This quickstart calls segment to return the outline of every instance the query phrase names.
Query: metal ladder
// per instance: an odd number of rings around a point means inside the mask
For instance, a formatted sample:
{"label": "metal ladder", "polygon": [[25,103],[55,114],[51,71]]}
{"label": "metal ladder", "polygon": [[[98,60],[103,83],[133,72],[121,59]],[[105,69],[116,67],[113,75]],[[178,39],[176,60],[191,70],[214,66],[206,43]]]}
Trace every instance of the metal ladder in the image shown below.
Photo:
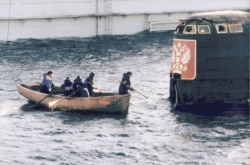
{"label": "metal ladder", "polygon": [[112,35],[113,32],[112,31],[113,24],[112,9],[112,0],[105,0],[104,6],[106,19],[105,20],[105,34],[108,35]]}

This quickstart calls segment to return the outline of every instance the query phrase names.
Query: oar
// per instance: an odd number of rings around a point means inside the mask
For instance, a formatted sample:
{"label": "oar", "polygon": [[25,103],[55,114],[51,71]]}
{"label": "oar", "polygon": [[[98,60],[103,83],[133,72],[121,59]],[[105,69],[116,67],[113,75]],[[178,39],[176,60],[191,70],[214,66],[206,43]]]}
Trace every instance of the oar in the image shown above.
{"label": "oar", "polygon": [[53,101],[52,101],[48,103],[49,107],[51,107],[53,111],[53,109],[54,105],[58,103],[58,102],[68,98],[69,97],[65,97],[65,98],[60,99]]}
{"label": "oar", "polygon": [[54,105],[61,101],[68,98],[72,97],[75,93],[74,91],[73,93],[68,96],[61,99],[60,99],[53,101],[52,101],[48,103],[49,107],[53,108],[52,109],[52,111],[54,106],[56,106]]}
{"label": "oar", "polygon": [[[60,99],[53,101],[52,101],[48,103],[49,107],[51,107],[53,111],[53,107],[56,106],[54,105],[61,101],[68,98],[72,97],[79,89],[79,88],[74,92],[72,93],[68,96],[61,99]],[[101,93],[102,92],[100,88],[96,87],[93,88],[98,89],[98,91],[94,91],[94,92]]]}
{"label": "oar", "polygon": [[136,92],[147,99],[149,97],[147,96],[146,96],[137,90],[133,88],[133,90],[131,90]]}
{"label": "oar", "polygon": [[51,96],[52,95],[47,94],[49,95],[46,95],[45,97],[35,104],[28,109],[29,110],[33,108],[38,105],[47,98]]}

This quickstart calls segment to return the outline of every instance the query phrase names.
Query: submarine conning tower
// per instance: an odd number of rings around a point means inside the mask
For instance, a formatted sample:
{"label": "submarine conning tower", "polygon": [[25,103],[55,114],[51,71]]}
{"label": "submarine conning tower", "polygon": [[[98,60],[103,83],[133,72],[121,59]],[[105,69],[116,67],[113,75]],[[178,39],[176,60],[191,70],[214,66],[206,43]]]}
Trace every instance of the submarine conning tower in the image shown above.
{"label": "submarine conning tower", "polygon": [[239,105],[247,108],[247,99],[249,99],[249,17],[249,13],[242,11],[216,11],[212,12],[205,12],[192,15],[180,21],[174,33],[172,56],[172,60],[170,72],[170,99],[174,104],[175,107],[179,105],[206,105],[211,104],[230,105],[234,106]]}

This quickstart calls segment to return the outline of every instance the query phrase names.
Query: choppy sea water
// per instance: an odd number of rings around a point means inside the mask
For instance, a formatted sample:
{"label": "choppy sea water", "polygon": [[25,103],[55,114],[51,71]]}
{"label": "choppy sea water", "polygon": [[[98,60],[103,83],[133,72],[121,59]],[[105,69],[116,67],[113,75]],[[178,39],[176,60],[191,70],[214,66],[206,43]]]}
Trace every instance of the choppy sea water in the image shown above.
{"label": "choppy sea water", "polygon": [[[204,114],[185,112],[174,110],[168,100],[169,91],[169,73],[172,49],[173,32],[153,33],[144,32],[133,36],[121,36],[101,37],[82,39],[75,38],[35,40],[36,39],[20,40],[8,43],[4,42],[0,43],[0,70],[1,74],[0,97],[0,165],[12,164],[59,165],[97,165],[101,164],[124,165],[130,164],[149,165],[183,164],[226,165],[232,164],[241,165],[250,164],[249,114],[245,111],[228,111],[224,110],[219,113]],[[128,116],[124,118],[115,115],[97,114],[86,114],[56,111],[51,112],[45,109],[28,109],[33,105],[17,93],[15,84],[36,81],[40,81],[42,74],[51,69],[54,73],[53,78],[55,85],[61,85],[65,77],[69,76],[72,80],[78,75],[85,79],[91,71],[95,72],[94,83],[104,91],[114,92],[118,90],[117,78],[119,80],[124,72],[130,71],[134,74],[131,79],[133,87],[148,97],[147,99],[137,93],[132,93]]]}

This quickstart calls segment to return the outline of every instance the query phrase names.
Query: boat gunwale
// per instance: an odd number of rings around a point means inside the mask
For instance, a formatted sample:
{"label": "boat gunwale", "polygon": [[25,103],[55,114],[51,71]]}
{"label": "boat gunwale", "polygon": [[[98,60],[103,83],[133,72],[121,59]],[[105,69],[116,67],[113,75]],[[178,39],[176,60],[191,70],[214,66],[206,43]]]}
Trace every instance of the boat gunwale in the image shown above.
{"label": "boat gunwale", "polygon": [[[17,90],[19,94],[26,98],[30,101],[37,103],[39,103],[37,102],[48,95],[48,99],[40,103],[42,105],[48,108],[49,109],[53,110],[74,111],[89,112],[93,112],[114,113],[119,113],[123,115],[125,115],[128,113],[129,105],[131,94],[129,93],[130,94],[121,95],[117,93],[106,93],[109,94],[113,94],[111,95],[106,96],[86,97],[70,97],[62,95],[52,95],[50,98],[49,94],[42,93],[37,90],[32,90],[32,86],[39,86],[39,84],[18,84],[17,86]],[[97,106],[93,104],[93,108],[89,109],[85,108],[81,108],[79,109],[74,107],[70,107],[74,102],[78,102],[78,103],[82,102],[91,103],[99,102],[101,100],[106,101],[109,103],[107,105],[102,103]],[[49,103],[55,101],[57,101],[61,103],[55,106],[50,106]],[[62,108],[64,104],[69,105],[66,109]],[[110,106],[114,106],[114,109],[108,109],[106,108]],[[37,98],[32,98],[32,94],[37,96]],[[30,94],[30,96],[24,94],[25,92]],[[114,105],[114,103],[116,104],[118,105]]]}
{"label": "boat gunwale", "polygon": [[[51,98],[65,99],[64,98],[68,100],[77,99],[95,99],[110,98],[119,96],[119,98],[126,97],[129,95],[131,95],[130,93],[128,94],[122,94],[122,95],[118,93],[106,92],[100,94],[103,94],[99,96],[87,97],[77,97],[69,96],[71,97],[63,95],[62,93],[53,95],[52,96]],[[27,84],[20,84],[16,85],[19,86],[23,88],[38,94],[41,95],[46,96],[50,94],[43,93],[37,90],[31,89]],[[31,85],[30,87],[33,86],[38,86],[36,83],[35,85]],[[104,94],[109,94],[107,95],[102,95]],[[96,94],[98,94],[97,92]],[[69,98],[66,98],[67,97]]]}

